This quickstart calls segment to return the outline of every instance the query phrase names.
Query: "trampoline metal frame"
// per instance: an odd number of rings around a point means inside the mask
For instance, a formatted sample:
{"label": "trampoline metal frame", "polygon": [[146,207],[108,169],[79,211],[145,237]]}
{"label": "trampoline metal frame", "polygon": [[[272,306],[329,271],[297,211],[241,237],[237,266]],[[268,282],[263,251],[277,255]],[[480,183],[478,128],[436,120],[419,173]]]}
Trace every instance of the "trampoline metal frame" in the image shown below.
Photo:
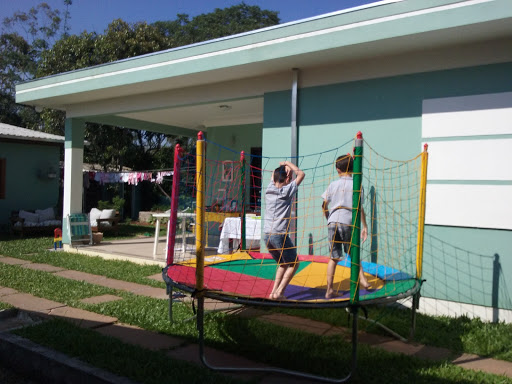
{"label": "trampoline metal frame", "polygon": [[[356,373],[357,365],[358,323],[358,312],[362,305],[359,299],[359,291],[356,283],[351,281],[351,296],[350,301],[325,303],[307,303],[278,301],[262,298],[257,300],[219,294],[204,289],[204,207],[205,169],[205,143],[202,132],[199,132],[196,149],[197,153],[196,172],[197,193],[196,236],[196,287],[194,291],[190,287],[174,282],[167,274],[167,270],[173,265],[168,263],[162,274],[167,286],[167,292],[169,296],[169,314],[172,322],[173,287],[192,293],[197,300],[197,321],[196,325],[199,335],[199,348],[200,360],[206,367],[215,371],[240,373],[245,372],[257,372],[282,374],[331,383],[341,383],[346,382]],[[254,306],[284,306],[298,308],[327,307],[331,308],[342,307],[349,308],[352,319],[352,345],[351,370],[345,378],[337,379],[314,375],[298,371],[269,367],[241,367],[215,366],[208,362],[205,355],[204,324],[205,310],[204,305],[205,297],[241,304],[248,304]],[[423,233],[418,234],[416,283],[414,287],[397,295],[367,300],[362,300],[365,305],[390,302],[406,297],[413,297],[411,325],[411,339],[414,335],[416,316],[416,311],[419,307],[420,291],[423,280],[421,280],[422,270]],[[425,145],[422,157],[422,168],[419,228],[422,233],[424,228],[425,206],[427,147]],[[362,134],[358,132],[354,150],[354,162],[360,162],[362,157]],[[353,258],[351,275],[357,275],[359,267],[358,248]],[[354,165],[354,172],[358,172],[360,177],[361,168]],[[360,228],[357,220],[353,227]],[[353,217],[353,221],[358,219],[356,213]],[[359,196],[355,193],[354,197],[358,200]],[[359,233],[355,233],[356,241]]]}

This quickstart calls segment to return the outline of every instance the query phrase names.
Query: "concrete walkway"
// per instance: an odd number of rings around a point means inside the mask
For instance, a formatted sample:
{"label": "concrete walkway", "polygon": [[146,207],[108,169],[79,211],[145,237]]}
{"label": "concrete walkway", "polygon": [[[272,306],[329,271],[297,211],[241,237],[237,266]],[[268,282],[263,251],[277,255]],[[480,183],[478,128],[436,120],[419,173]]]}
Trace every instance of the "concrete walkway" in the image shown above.
{"label": "concrete walkway", "polygon": [[[119,323],[116,318],[102,315],[67,306],[61,303],[37,297],[8,288],[0,286],[0,301],[11,305],[29,314],[47,318],[57,317],[69,320],[81,327],[94,329],[102,334],[112,336],[124,342],[137,345],[152,350],[168,350],[167,354],[174,358],[201,364],[197,344],[190,344],[179,338],[155,333],[133,326]],[[454,358],[451,352],[445,349],[404,342],[388,337],[360,332],[359,342],[394,353],[400,353],[425,359],[440,360],[450,360],[454,364],[467,369],[479,370],[512,378],[512,363],[467,354],[463,354]],[[0,256],[0,263],[15,265],[54,274],[61,277],[85,282],[158,299],[168,299],[165,290],[144,285],[112,279],[92,274],[64,269],[45,264],[32,263],[25,260]],[[210,300],[206,302],[206,310],[230,310],[234,315],[252,317],[257,317],[261,320],[298,329],[319,335],[333,335],[337,334],[349,337],[347,329],[307,319],[243,307],[239,308],[230,304]],[[244,367],[262,367],[262,365],[238,356],[207,348],[205,354],[212,365],[221,365],[227,360],[233,365]],[[244,374],[237,374],[236,377],[251,379],[258,377],[258,382],[264,384],[276,381],[275,374],[258,375]],[[84,302],[95,303],[123,299],[111,294],[84,299]],[[0,332],[10,329],[9,321],[16,323],[12,318],[2,319],[0,316]],[[308,382],[297,378],[279,376],[279,383]],[[161,274],[148,277],[161,281]]]}

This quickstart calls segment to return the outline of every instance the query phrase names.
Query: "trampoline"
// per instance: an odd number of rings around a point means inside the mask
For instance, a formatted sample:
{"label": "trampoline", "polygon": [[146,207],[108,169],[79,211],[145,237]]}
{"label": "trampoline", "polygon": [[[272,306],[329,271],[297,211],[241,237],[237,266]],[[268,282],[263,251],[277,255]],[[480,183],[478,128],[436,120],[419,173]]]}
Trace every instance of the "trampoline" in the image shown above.
{"label": "trampoline", "polygon": [[[350,305],[350,258],[339,262],[334,279],[338,296],[330,299],[325,299],[326,283],[326,265],[329,258],[324,256],[298,255],[299,268],[285,291],[286,300],[275,301],[267,298],[271,292],[276,269],[276,263],[269,254],[255,252],[239,251],[232,254],[204,256],[204,297],[240,304],[266,306],[278,306],[298,308],[333,307],[345,307]],[[371,305],[384,301],[395,300],[415,294],[420,289],[420,282],[413,276],[390,267],[369,262],[362,262],[363,270],[370,283],[370,288],[359,290],[359,300]],[[194,294],[196,290],[196,258],[164,269],[164,279],[178,289]]]}
{"label": "trampoline", "polygon": [[[356,369],[357,351],[357,328],[358,310],[367,305],[389,303],[412,296],[412,325],[413,329],[422,283],[422,264],[427,162],[427,145],[417,157],[406,161],[392,160],[380,155],[364,140],[360,132],[341,146],[331,150],[302,157],[296,160],[307,175],[300,187],[294,202],[288,231],[296,248],[298,269],[280,299],[269,299],[278,265],[266,251],[265,244],[255,244],[245,239],[262,239],[261,233],[247,233],[245,222],[248,211],[259,209],[266,185],[274,168],[282,160],[253,155],[247,160],[244,152],[239,153],[213,142],[206,143],[200,131],[195,154],[185,154],[177,144],[175,149],[174,168],[167,254],[167,264],[162,273],[169,294],[170,314],[172,319],[172,291],[178,289],[189,293],[197,302],[197,326],[199,333],[200,357],[205,365],[214,370],[233,372],[254,371],[275,372],[328,382],[346,382]],[[317,309],[324,308],[347,308],[352,317],[352,370],[347,377],[335,379],[276,368],[249,368],[211,366],[204,354],[204,298],[250,306]],[[335,297],[326,299],[327,273],[331,242],[327,235],[327,226],[324,213],[320,208],[322,191],[336,178],[335,164],[340,155],[345,156],[352,149],[354,166],[352,175],[353,181],[351,239],[347,244],[349,251],[347,256],[337,263],[334,278]],[[207,217],[215,216],[217,221],[223,216],[240,216],[240,248],[231,253],[221,253],[204,256],[209,237]],[[177,218],[179,199],[184,195],[195,196],[195,257],[175,249]],[[368,241],[361,243],[361,212],[368,218]],[[370,286],[363,290],[359,285],[359,271],[361,267]],[[229,206],[240,207],[239,212],[229,211]],[[261,231],[262,227],[251,225],[251,231]],[[368,153],[363,156],[363,142]],[[216,206],[215,214],[207,215]],[[228,207],[224,212],[218,207]]]}

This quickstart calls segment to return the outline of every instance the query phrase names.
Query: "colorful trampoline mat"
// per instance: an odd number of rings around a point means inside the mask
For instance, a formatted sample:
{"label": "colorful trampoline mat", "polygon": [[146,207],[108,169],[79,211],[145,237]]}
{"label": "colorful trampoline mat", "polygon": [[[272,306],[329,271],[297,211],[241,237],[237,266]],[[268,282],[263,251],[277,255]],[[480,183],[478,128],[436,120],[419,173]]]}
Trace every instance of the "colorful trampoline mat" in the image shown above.
{"label": "colorful trampoline mat", "polygon": [[[229,296],[261,298],[267,298],[272,290],[277,264],[268,254],[258,253],[237,252],[232,254],[206,256],[204,263],[204,287],[208,290]],[[284,294],[288,301],[320,301],[325,302],[327,263],[329,259],[324,256],[299,256],[300,264],[297,272],[286,289]],[[410,275],[392,268],[373,263],[363,262],[363,269],[370,284],[370,289],[360,289],[360,300],[367,300],[402,294],[412,289],[417,281]],[[196,282],[196,259],[191,259],[184,263],[169,266],[166,272],[168,277],[176,284],[194,289]],[[350,299],[350,259],[339,262],[334,279],[334,287],[338,292],[338,296],[328,301],[346,301]]]}

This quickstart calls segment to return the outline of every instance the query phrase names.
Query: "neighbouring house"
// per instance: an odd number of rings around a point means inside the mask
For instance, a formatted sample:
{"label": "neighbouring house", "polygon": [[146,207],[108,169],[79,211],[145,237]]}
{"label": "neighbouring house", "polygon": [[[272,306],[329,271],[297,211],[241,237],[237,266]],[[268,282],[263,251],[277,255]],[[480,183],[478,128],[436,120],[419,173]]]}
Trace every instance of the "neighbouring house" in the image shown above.
{"label": "neighbouring house", "polygon": [[59,205],[61,173],[59,165],[60,157],[65,141],[64,137],[2,123],[0,123],[0,227],[2,231],[8,231],[11,225],[10,219],[14,211],[25,211],[33,213],[37,210],[44,211],[53,208],[55,217],[60,216],[62,201]]}
{"label": "neighbouring house", "polygon": [[428,179],[424,261],[423,274],[427,281],[423,288],[420,310],[438,314],[472,314],[486,319],[512,321],[512,286],[506,277],[512,274],[512,72],[512,7],[509,0],[458,0],[404,1],[395,0],[380,2],[198,44],[155,53],[19,84],[16,89],[16,102],[39,107],[55,108],[67,112],[63,214],[81,210],[84,127],[86,121],[195,137],[199,131],[205,132],[208,139],[245,153],[260,153],[264,156],[296,156],[323,151],[361,131],[380,153],[395,159],[407,159],[421,151],[423,143],[428,142],[430,155]]}

